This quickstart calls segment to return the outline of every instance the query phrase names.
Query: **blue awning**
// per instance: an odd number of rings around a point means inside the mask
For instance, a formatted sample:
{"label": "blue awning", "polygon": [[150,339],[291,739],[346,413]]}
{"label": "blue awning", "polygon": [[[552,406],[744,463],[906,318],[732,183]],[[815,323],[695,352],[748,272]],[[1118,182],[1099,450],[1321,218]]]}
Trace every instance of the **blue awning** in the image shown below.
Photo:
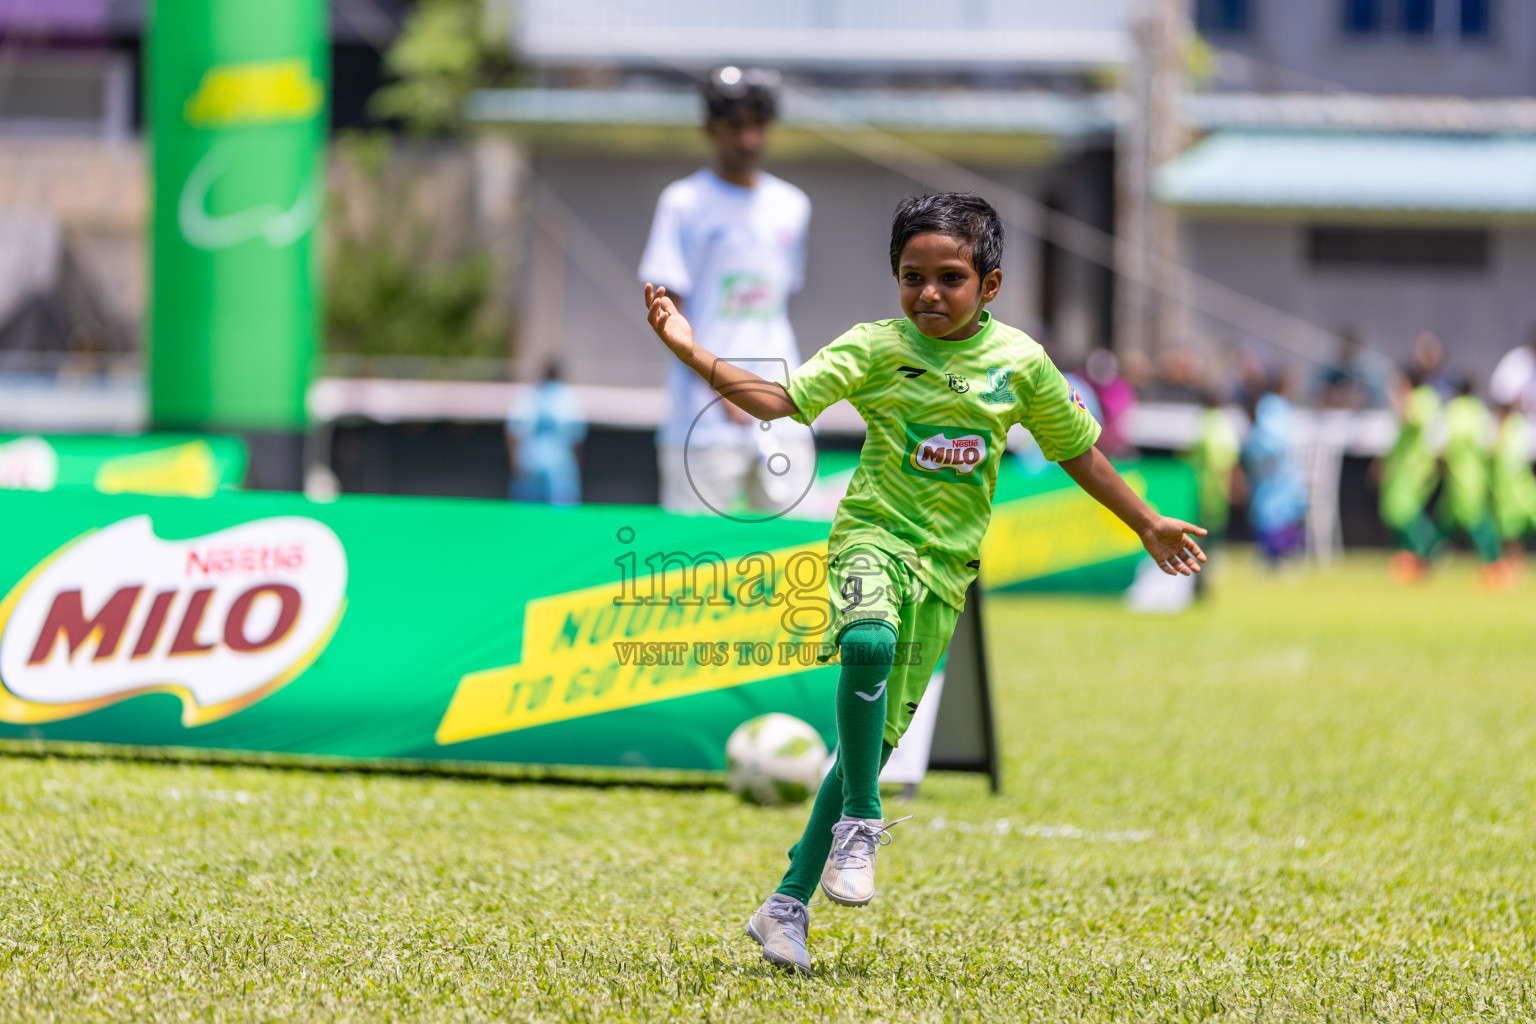
{"label": "blue awning", "polygon": [[1536,136],[1225,130],[1208,137],[1156,172],[1155,190],[1161,201],[1187,210],[1397,213],[1455,216],[1536,215]]}

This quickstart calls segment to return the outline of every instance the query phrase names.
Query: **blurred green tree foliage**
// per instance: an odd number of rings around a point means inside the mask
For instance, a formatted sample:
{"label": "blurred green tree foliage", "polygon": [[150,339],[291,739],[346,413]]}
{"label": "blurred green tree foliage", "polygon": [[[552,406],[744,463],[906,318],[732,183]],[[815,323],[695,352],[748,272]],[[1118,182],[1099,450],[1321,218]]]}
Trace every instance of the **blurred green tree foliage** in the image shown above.
{"label": "blurred green tree foliage", "polygon": [[421,0],[414,6],[403,30],[385,56],[385,68],[396,80],[377,91],[370,101],[370,112],[378,118],[399,121],[416,134],[456,133],[464,129],[463,102],[471,90],[506,79],[511,70],[506,51],[507,26],[502,23],[508,5],[477,0]]}
{"label": "blurred green tree foliage", "polygon": [[385,133],[341,136],[335,145],[336,170],[329,217],[331,249],[327,282],[326,322],[327,352],[334,355],[372,357],[505,358],[509,355],[505,316],[492,307],[492,263],[484,253],[472,250],[455,258],[431,260],[426,256],[433,227],[414,211],[408,175],[389,172],[393,141]]}

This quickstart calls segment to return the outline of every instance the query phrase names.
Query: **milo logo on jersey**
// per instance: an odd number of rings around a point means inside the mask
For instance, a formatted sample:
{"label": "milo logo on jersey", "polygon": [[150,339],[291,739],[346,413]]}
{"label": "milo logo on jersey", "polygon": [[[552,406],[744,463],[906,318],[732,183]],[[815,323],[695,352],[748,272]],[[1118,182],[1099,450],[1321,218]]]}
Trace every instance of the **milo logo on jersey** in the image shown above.
{"label": "milo logo on jersey", "polygon": [[986,464],[989,451],[987,431],[960,427],[910,423],[905,426],[908,454],[902,469],[912,475],[980,485],[986,474],[977,471]]}
{"label": "milo logo on jersey", "polygon": [[780,305],[770,281],[765,275],[754,273],[732,273],[722,276],[720,283],[719,316],[725,319],[765,319],[774,317],[779,311]]}

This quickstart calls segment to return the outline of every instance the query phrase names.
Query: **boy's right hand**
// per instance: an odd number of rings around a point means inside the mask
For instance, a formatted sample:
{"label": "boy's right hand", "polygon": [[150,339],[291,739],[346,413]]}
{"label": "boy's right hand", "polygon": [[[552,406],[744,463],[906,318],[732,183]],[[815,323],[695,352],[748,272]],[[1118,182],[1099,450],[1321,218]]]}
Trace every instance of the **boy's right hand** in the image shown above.
{"label": "boy's right hand", "polygon": [[694,353],[696,347],[690,325],[667,294],[664,286],[654,287],[647,282],[644,291],[649,324],[658,336],[677,357],[687,363]]}

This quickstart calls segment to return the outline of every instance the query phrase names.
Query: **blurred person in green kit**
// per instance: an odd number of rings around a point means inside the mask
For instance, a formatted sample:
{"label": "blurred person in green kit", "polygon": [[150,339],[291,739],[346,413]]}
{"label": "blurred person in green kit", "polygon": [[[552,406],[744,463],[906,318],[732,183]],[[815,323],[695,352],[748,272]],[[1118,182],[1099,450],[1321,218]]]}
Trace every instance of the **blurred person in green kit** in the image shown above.
{"label": "blurred person in green kit", "polygon": [[1502,589],[1509,584],[1507,564],[1501,561],[1499,537],[1490,510],[1492,418],[1487,406],[1475,393],[1471,378],[1465,378],[1459,383],[1457,395],[1445,407],[1446,440],[1443,458],[1444,489],[1436,511],[1446,534],[1464,534],[1470,539],[1482,562],[1485,581],[1491,589]]}
{"label": "blurred person in green kit", "polygon": [[1427,509],[1439,481],[1439,463],[1427,434],[1441,411],[1441,399],[1436,389],[1428,384],[1419,368],[1411,365],[1405,374],[1406,388],[1400,390],[1398,401],[1399,430],[1396,440],[1380,466],[1380,513],[1383,523],[1397,534],[1401,549],[1391,559],[1390,570],[1395,583],[1411,583],[1423,576],[1441,539],[1439,532]]}
{"label": "blurred person in green kit", "polygon": [[1511,583],[1522,570],[1524,559],[1524,537],[1536,529],[1536,476],[1530,463],[1530,431],[1528,418],[1514,405],[1506,403],[1498,407],[1496,433],[1492,456],[1491,500],[1494,523],[1503,546],[1503,554]]}
{"label": "blurred person in green kit", "polygon": [[[1241,498],[1247,485],[1240,463],[1241,444],[1231,419],[1222,408],[1214,389],[1207,389],[1197,435],[1192,447],[1183,456],[1183,460],[1195,471],[1198,497],[1198,519],[1203,523],[1209,523],[1206,547],[1213,555],[1224,543],[1230,518],[1232,500]],[[1203,594],[1207,588],[1204,574],[1195,578],[1196,594]]]}
{"label": "blurred person in green kit", "polygon": [[1220,407],[1215,391],[1206,390],[1197,436],[1192,447],[1184,454],[1183,459],[1196,473],[1198,490],[1199,520],[1209,530],[1207,548],[1219,544],[1224,538],[1229,521],[1232,501],[1242,493],[1243,477],[1239,462],[1241,444],[1230,417]]}

